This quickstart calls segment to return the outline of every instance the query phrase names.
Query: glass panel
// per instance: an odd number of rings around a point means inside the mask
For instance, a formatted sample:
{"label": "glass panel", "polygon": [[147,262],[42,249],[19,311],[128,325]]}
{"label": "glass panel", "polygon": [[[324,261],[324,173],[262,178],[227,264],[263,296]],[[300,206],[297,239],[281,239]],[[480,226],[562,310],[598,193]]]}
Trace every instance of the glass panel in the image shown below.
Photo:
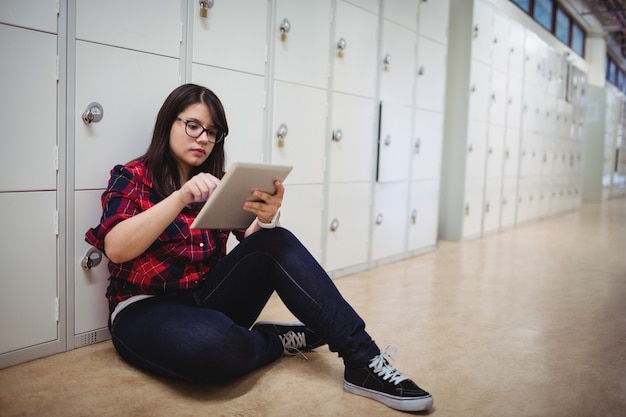
{"label": "glass panel", "polygon": [[557,38],[567,45],[571,44],[570,43],[570,29],[571,21],[568,15],[564,11],[557,7],[556,14],[556,21],[555,34]]}
{"label": "glass panel", "polygon": [[551,32],[552,32],[552,16],[554,8],[554,4],[553,0],[535,0],[535,4],[533,12],[533,18],[539,23]]}
{"label": "glass panel", "polygon": [[517,5],[522,9],[528,13],[530,13],[530,0],[510,0]]}
{"label": "glass panel", "polygon": [[582,29],[577,24],[573,24],[572,31],[572,37],[571,48],[578,54],[582,57],[584,53],[584,47],[585,35]]}

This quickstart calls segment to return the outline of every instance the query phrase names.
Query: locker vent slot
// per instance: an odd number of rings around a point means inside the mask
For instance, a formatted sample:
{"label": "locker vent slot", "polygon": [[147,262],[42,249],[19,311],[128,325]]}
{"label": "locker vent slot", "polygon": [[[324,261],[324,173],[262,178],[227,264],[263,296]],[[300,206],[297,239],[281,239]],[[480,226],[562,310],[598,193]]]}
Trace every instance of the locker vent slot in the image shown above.
{"label": "locker vent slot", "polygon": [[86,333],[81,335],[80,338],[79,347],[85,346],[97,343],[99,341],[97,331],[93,331],[93,332]]}

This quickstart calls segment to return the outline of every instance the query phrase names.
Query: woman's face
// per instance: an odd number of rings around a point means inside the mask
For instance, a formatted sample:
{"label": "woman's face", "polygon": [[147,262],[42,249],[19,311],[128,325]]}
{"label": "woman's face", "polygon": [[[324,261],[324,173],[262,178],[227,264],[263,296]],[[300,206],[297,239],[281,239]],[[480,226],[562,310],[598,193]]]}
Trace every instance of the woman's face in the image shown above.
{"label": "woman's face", "polygon": [[[188,180],[192,167],[196,167],[204,163],[214,148],[215,134],[215,129],[208,106],[203,103],[196,103],[189,106],[182,111],[172,125],[170,132],[169,144],[170,150],[178,163],[182,181]],[[202,132],[199,137],[195,138],[197,135]]]}

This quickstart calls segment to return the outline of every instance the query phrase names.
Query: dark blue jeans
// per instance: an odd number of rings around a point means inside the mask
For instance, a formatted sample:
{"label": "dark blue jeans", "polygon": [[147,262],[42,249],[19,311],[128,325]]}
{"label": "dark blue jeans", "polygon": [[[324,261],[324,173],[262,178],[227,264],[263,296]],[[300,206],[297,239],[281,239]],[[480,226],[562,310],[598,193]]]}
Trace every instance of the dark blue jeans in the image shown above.
{"label": "dark blue jeans", "polygon": [[206,279],[197,289],[154,297],[131,304],[119,313],[111,327],[112,340],[117,351],[124,359],[135,366],[161,375],[199,382],[219,383],[238,378],[279,358],[284,351],[278,336],[250,330],[274,290],[292,313],[327,342],[331,351],[336,352],[343,358],[345,366],[352,367],[362,366],[381,351],[365,330],[365,323],[340,294],[331,279],[304,246],[286,229],[276,228],[257,232],[245,239],[211,270]]}

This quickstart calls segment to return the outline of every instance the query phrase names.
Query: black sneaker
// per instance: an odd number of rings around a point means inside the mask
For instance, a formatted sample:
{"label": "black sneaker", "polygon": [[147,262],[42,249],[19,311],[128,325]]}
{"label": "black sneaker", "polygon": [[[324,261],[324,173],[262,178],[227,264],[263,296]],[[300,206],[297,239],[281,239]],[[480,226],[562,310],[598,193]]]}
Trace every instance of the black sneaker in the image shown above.
{"label": "black sneaker", "polygon": [[397,370],[386,360],[385,356],[392,357],[397,349],[393,346],[389,346],[370,361],[369,365],[358,368],[346,368],[344,375],[344,391],[376,400],[394,409],[402,411],[422,411],[430,408],[433,402],[433,397]]}
{"label": "black sneaker", "polygon": [[283,345],[285,354],[290,355],[295,355],[304,351],[309,351],[326,344],[326,343],[310,329],[301,322],[283,323],[279,322],[262,321],[256,323],[251,330],[257,330],[269,333],[277,334]]}

